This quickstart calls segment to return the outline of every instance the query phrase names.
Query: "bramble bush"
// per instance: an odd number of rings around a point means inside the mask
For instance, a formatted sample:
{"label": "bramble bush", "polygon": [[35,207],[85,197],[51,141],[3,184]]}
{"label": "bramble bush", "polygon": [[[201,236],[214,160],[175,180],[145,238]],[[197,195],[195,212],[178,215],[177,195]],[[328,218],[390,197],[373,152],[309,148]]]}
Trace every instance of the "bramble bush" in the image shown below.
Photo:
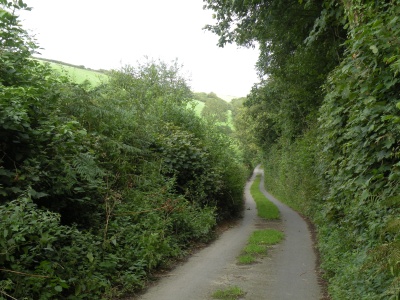
{"label": "bramble bush", "polygon": [[27,8],[23,1],[11,2],[0,0],[0,22],[4,29],[0,33],[0,203],[0,299],[111,299],[131,293],[145,286],[148,273],[160,266],[168,265],[169,259],[181,257],[194,242],[211,240],[216,222],[240,214],[246,171],[234,142],[215,127],[197,117],[193,111],[185,109],[192,94],[175,61],[172,65],[150,60],[135,67],[130,66],[110,72],[108,81],[95,88],[76,84],[69,79],[52,72],[50,67],[31,58],[36,46],[18,23],[18,19],[12,12]]}

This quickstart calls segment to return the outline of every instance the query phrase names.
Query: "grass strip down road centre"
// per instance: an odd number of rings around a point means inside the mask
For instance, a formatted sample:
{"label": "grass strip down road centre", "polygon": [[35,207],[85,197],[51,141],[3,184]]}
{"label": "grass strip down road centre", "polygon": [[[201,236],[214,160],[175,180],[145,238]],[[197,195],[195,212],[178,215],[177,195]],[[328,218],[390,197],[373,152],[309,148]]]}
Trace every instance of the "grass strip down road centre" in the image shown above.
{"label": "grass strip down road centre", "polygon": [[[261,230],[258,230],[252,233],[247,244],[238,258],[238,264],[250,264],[255,262],[258,257],[264,257],[267,253],[267,247],[270,245],[277,244],[283,239],[284,235],[283,233],[277,230],[273,229],[265,229]],[[263,195],[259,188],[261,176],[257,176],[252,185],[250,189],[251,194],[253,198],[256,203],[258,214],[261,218],[268,220],[275,220],[280,218],[279,208],[274,204]]]}
{"label": "grass strip down road centre", "polygon": [[266,198],[260,190],[259,188],[261,177],[259,174],[254,181],[250,189],[251,194],[253,198],[256,203],[257,210],[258,212],[258,216],[266,220],[275,220],[280,218],[280,215],[279,210],[275,204],[274,204]]}
{"label": "grass strip down road centre", "polygon": [[245,295],[245,291],[244,293],[241,288],[237,286],[232,286],[227,288],[222,290],[222,289],[215,291],[212,296],[214,299],[231,300],[235,300]]}

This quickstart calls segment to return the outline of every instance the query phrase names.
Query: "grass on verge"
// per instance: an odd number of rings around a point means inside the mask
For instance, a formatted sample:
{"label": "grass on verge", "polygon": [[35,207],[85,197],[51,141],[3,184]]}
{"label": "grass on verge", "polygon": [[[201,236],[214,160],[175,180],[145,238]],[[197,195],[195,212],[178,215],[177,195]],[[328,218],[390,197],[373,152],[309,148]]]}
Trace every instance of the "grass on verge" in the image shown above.
{"label": "grass on verge", "polygon": [[258,212],[258,216],[267,220],[279,219],[280,216],[279,211],[275,204],[268,200],[260,190],[259,187],[261,176],[257,176],[252,185],[250,189],[251,194],[256,204]]}
{"label": "grass on verge", "polygon": [[236,286],[231,286],[226,289],[222,290],[218,290],[213,293],[212,297],[215,299],[231,300],[235,300],[241,297],[245,294],[240,287]]}

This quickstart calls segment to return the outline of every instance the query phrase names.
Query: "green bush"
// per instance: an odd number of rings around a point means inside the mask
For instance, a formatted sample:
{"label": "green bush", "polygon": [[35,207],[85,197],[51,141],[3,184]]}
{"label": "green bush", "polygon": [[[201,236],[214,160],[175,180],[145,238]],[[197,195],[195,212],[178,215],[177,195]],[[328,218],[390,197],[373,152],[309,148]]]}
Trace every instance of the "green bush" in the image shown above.
{"label": "green bush", "polygon": [[9,294],[19,298],[28,296],[32,299],[51,299],[69,294],[70,290],[73,294],[79,291],[77,299],[89,299],[91,294],[100,296],[109,284],[103,275],[95,274],[95,270],[92,257],[96,257],[100,255],[97,245],[102,242],[90,234],[82,233],[74,227],[60,225],[60,215],[41,210],[28,198],[23,197],[0,206],[0,216],[1,220],[0,229],[3,234],[0,240],[1,251],[0,258],[2,268],[0,276],[0,292],[4,295]]}
{"label": "green bush", "polygon": [[0,298],[39,299],[108,299],[119,298],[144,286],[148,274],[156,268],[168,263],[170,259],[182,256],[193,242],[211,240],[216,222],[237,215],[241,212],[246,170],[242,165],[242,158],[233,140],[220,132],[218,128],[203,121],[186,107],[192,95],[177,63],[170,65],[162,62],[148,61],[135,67],[129,66],[111,73],[108,81],[95,88],[77,84],[52,72],[49,67],[29,57],[36,47],[21,28],[14,13],[25,6],[22,1],[8,2],[0,0],[0,23],[4,29],[0,33],[0,173],[0,264]]}
{"label": "green bush", "polygon": [[318,130],[317,126],[313,126],[310,130],[293,142],[289,142],[281,139],[275,144],[271,148],[264,164],[265,168],[265,184],[268,190],[278,198],[304,214],[311,215],[318,209],[316,204],[320,202],[324,189],[323,182],[320,178],[320,166],[319,168],[320,154],[319,143],[317,139],[318,135]]}
{"label": "green bush", "polygon": [[[399,47],[391,42],[399,37],[400,29],[398,25],[399,1],[382,2],[366,1],[346,11],[349,38],[345,44],[346,48],[344,60],[332,73],[325,86],[327,94],[320,111],[321,131],[321,142],[324,146],[322,154],[322,170],[328,187],[320,220],[324,219],[322,239],[323,257],[327,263],[326,268],[331,276],[331,291],[336,299],[344,299],[340,290],[348,290],[348,299],[395,299],[399,297],[400,290],[398,285],[400,268],[397,260],[383,258],[383,252],[387,257],[395,257],[399,250],[398,244],[399,234],[386,231],[389,220],[398,220],[399,208],[398,198],[400,186],[398,162],[400,134],[399,125],[400,116],[398,91],[400,86],[399,73],[400,52]],[[344,246],[334,253],[328,249],[334,243],[329,236],[333,233]],[[333,264],[334,256],[346,258]],[[350,262],[354,252],[358,253],[357,258]],[[328,236],[326,229],[331,229]],[[365,281],[360,285],[360,279]]]}

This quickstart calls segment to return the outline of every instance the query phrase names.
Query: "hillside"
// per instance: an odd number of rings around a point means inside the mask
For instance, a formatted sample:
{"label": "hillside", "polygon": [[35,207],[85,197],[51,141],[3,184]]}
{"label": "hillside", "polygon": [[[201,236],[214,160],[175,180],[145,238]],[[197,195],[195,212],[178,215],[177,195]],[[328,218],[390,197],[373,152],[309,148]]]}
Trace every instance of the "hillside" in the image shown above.
{"label": "hillside", "polygon": [[227,133],[233,132],[234,128],[232,117],[232,111],[235,107],[230,103],[217,96],[215,93],[196,92],[194,95],[194,100],[196,104],[196,111],[204,118],[211,122],[218,125],[221,128]]}
{"label": "hillside", "polygon": [[87,69],[83,66],[79,66],[59,61],[54,60],[50,60],[36,57],[35,59],[48,64],[52,67],[51,68],[63,75],[67,76],[73,81],[79,84],[84,83],[86,81],[90,82],[92,86],[97,86],[107,81],[108,80],[107,71],[103,70],[97,70]]}
{"label": "hillside", "polygon": [[[193,101],[188,104],[188,107],[194,107],[196,114],[211,119],[220,127],[227,128],[228,132],[234,130],[232,115],[232,110],[229,104],[225,104],[227,98],[230,101],[236,97],[228,96],[223,99],[214,93],[207,94],[203,92],[198,92],[194,94]],[[98,70],[88,69],[83,66],[80,66],[60,61],[40,58],[34,58],[50,65],[52,69],[70,78],[74,82],[81,84],[88,80],[94,87],[106,82],[108,79],[107,70]],[[203,112],[205,108],[207,112]],[[215,117],[210,117],[212,115]]]}

